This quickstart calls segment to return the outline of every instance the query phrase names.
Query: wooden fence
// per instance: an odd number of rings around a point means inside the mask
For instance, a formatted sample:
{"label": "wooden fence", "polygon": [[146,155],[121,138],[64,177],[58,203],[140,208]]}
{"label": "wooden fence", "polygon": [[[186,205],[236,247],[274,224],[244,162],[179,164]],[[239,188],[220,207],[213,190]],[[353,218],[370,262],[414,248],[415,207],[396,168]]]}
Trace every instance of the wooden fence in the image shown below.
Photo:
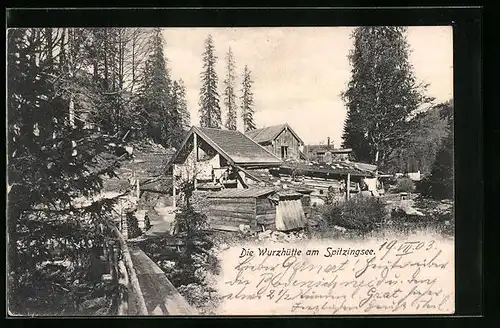
{"label": "wooden fence", "polygon": [[133,264],[127,244],[123,236],[117,228],[113,224],[109,224],[106,229],[114,238],[107,240],[106,252],[108,262],[110,265],[111,282],[117,287],[118,293],[116,300],[117,312],[118,315],[148,315],[145,300]]}
{"label": "wooden fence", "polygon": [[125,316],[166,315],[192,315],[197,313],[179,293],[167,278],[162,270],[141,250],[136,246],[132,245],[130,248],[122,234],[115,225],[111,224],[106,229],[106,234],[114,236],[107,241],[106,253],[108,262],[110,266],[111,283],[116,287],[118,292],[115,300],[117,316]]}

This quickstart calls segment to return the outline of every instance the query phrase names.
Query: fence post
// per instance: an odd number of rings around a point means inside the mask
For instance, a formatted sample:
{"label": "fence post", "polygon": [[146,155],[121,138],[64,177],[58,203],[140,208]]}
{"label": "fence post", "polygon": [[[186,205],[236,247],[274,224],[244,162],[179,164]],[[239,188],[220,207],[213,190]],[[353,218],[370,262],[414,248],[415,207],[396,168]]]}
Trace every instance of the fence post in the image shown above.
{"label": "fence post", "polygon": [[125,315],[129,314],[128,311],[128,291],[129,281],[127,271],[123,259],[120,259],[117,266],[119,271],[118,282],[119,293],[118,304],[118,315]]}

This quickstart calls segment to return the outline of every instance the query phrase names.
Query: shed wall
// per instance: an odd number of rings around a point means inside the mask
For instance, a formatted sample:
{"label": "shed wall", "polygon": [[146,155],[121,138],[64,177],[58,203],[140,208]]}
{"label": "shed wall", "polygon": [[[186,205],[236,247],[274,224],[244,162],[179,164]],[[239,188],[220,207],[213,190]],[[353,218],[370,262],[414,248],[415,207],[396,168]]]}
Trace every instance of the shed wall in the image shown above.
{"label": "shed wall", "polygon": [[260,198],[256,200],[256,222],[260,225],[264,225],[268,229],[273,230],[275,229],[276,211],[276,205],[272,201],[267,198]]}
{"label": "shed wall", "polygon": [[287,129],[283,131],[275,138],[272,152],[278,157],[281,158],[281,147],[284,146],[288,147],[287,154],[287,158],[299,158],[299,146],[300,146],[299,142],[290,131]]}
{"label": "shed wall", "polygon": [[256,198],[215,198],[208,200],[208,211],[207,211],[210,224],[212,228],[224,230],[235,231],[239,230],[240,224],[248,225],[253,229],[257,229],[256,212]]}

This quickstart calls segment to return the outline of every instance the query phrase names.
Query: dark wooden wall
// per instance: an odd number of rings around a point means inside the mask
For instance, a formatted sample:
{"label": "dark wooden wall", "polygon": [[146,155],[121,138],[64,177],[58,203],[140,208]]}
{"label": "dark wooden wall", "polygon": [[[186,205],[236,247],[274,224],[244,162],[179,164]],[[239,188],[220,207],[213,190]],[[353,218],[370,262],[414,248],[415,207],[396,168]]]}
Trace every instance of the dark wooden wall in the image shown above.
{"label": "dark wooden wall", "polygon": [[267,198],[257,198],[256,201],[256,220],[259,225],[263,225],[266,229],[275,230],[276,209],[276,205],[272,201]]}
{"label": "dark wooden wall", "polygon": [[247,198],[214,198],[208,199],[208,210],[207,212],[211,227],[217,229],[232,231],[238,231],[241,224],[249,225],[253,229],[257,230],[256,211],[256,199],[252,197]]}
{"label": "dark wooden wall", "polygon": [[274,140],[274,146],[272,145],[270,146],[274,154],[280,158],[281,158],[281,146],[288,146],[288,158],[299,158],[299,147],[300,143],[298,139],[287,129],[282,131],[280,135]]}

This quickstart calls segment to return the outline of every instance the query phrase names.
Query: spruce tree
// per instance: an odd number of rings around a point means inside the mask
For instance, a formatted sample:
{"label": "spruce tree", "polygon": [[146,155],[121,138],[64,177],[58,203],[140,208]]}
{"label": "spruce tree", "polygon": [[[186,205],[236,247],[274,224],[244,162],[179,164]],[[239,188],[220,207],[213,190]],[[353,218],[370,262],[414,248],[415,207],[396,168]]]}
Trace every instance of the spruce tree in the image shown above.
{"label": "spruce tree", "polygon": [[235,90],[235,63],[232,50],[229,48],[226,58],[226,78],[224,81],[224,103],[227,113],[227,117],[226,121],[225,126],[228,130],[236,130],[237,126],[237,110]]}
{"label": "spruce tree", "polygon": [[186,131],[190,128],[191,122],[190,113],[187,104],[186,94],[186,90],[184,82],[181,78],[177,81],[174,81],[173,89],[173,93],[175,98],[177,108],[179,112],[181,119],[181,125],[183,130]]}
{"label": "spruce tree", "polygon": [[164,54],[164,49],[165,43],[160,28],[155,29],[151,42],[151,52],[145,63],[143,75],[144,75],[142,85],[139,91],[139,104],[143,117],[143,121],[147,128],[147,133],[154,141],[162,144],[167,147],[176,146],[181,122],[181,118],[173,103],[172,83],[166,60]]}
{"label": "spruce tree", "polygon": [[221,111],[219,103],[219,95],[217,91],[218,79],[216,69],[217,56],[215,54],[215,50],[213,38],[210,34],[205,41],[205,50],[202,55],[203,65],[203,70],[201,74],[202,84],[200,91],[199,106],[200,104],[200,124],[203,127],[218,128],[222,127],[221,115]]}
{"label": "spruce tree", "polygon": [[410,117],[421,105],[430,101],[428,97],[424,96],[425,86],[417,83],[408,59],[409,48],[406,37],[406,28],[400,27],[359,27],[353,32],[354,48],[349,55],[351,66],[351,78],[346,91],[342,94],[348,110],[343,136],[343,146],[353,148],[356,157],[360,160],[383,166],[384,162],[391,153],[403,145],[411,130]]}
{"label": "spruce tree", "polygon": [[443,140],[437,154],[431,170],[431,174],[429,178],[430,186],[430,195],[435,199],[453,198],[454,192],[454,138],[453,101],[449,101],[439,105],[441,117],[447,120],[447,135]]}
{"label": "spruce tree", "polygon": [[[21,314],[38,313],[60,315],[77,314],[83,301],[100,284],[91,279],[96,278],[88,264],[94,251],[103,243],[102,234],[98,231],[99,224],[109,220],[112,212],[112,200],[94,200],[102,188],[103,175],[113,175],[117,159],[113,156],[116,139],[102,133],[97,129],[83,125],[81,120],[84,113],[96,110],[102,103],[101,86],[93,82],[87,53],[83,51],[88,34],[82,29],[66,29],[12,29],[8,31],[8,82],[7,87],[8,129],[8,218],[8,267],[9,311]],[[43,264],[56,260],[55,253],[70,262],[72,266],[55,270]],[[77,200],[82,197],[88,198],[90,205],[81,205]],[[65,247],[56,248],[55,243]]]}
{"label": "spruce tree", "polygon": [[244,131],[248,131],[253,130],[256,128],[253,117],[254,111],[254,102],[253,98],[252,87],[253,81],[251,77],[251,71],[249,70],[247,65],[245,65],[243,73],[243,77],[241,103],[242,115],[243,119]]}

